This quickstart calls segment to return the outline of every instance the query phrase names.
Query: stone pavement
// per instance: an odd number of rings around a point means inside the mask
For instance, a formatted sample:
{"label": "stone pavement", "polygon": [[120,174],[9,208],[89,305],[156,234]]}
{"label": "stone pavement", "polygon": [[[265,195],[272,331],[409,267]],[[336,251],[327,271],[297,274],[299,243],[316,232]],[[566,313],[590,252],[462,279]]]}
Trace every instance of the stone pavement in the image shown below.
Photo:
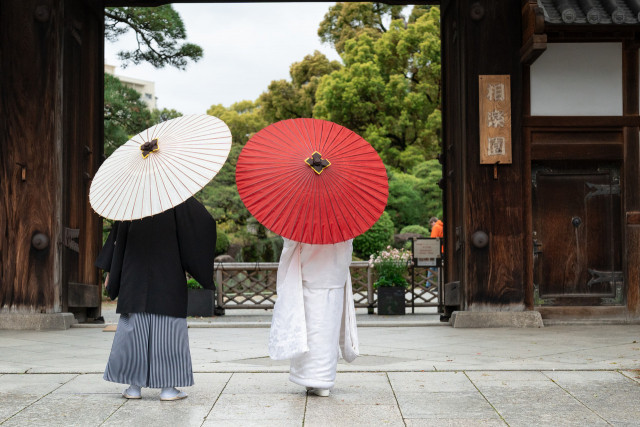
{"label": "stone pavement", "polygon": [[[190,395],[185,401],[159,402],[157,390],[143,389],[143,400],[127,401],[120,396],[123,386],[102,381],[102,374],[114,335],[99,328],[74,328],[64,331],[0,331],[0,426],[46,425],[85,426],[113,425],[194,426],[354,426],[509,425],[516,426],[613,425],[625,426],[640,425],[640,327],[635,325],[559,325],[536,329],[454,329],[435,320],[423,326],[370,326],[359,328],[361,357],[351,364],[340,362],[336,385],[329,398],[307,396],[303,388],[288,381],[288,363],[269,360],[267,353],[268,329],[263,327],[206,328],[191,321],[189,333],[196,385],[185,389]],[[406,315],[403,323],[414,318]]]}

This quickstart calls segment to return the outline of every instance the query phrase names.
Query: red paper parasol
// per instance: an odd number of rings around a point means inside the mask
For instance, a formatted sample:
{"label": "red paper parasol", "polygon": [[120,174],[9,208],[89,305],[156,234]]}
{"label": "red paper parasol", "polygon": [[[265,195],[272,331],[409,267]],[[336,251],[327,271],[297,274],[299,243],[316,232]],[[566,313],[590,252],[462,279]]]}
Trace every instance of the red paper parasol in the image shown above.
{"label": "red paper parasol", "polygon": [[298,242],[317,244],[331,244],[351,239],[365,232],[378,220],[385,208],[388,196],[388,182],[385,168],[375,149],[360,136],[346,128],[331,122],[314,119],[292,119],[278,122],[259,131],[246,144],[239,157],[236,168],[236,181],[240,197],[252,215],[263,225],[279,235]]}

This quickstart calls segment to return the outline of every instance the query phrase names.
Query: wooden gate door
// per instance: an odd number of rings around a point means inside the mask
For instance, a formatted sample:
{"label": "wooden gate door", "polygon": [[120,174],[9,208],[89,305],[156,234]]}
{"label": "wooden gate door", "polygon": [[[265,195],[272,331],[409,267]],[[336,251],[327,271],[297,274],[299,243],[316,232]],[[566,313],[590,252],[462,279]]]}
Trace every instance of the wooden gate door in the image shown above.
{"label": "wooden gate door", "polygon": [[101,126],[103,111],[102,83],[103,79],[103,11],[99,3],[88,0],[65,0],[65,21],[69,23],[65,28],[64,39],[64,97],[63,154],[62,239],[64,248],[62,252],[62,292],[63,310],[72,312],[80,322],[100,317],[101,311],[101,291],[97,269],[94,263],[101,245],[102,220],[91,210],[88,198],[90,182],[98,167],[102,154],[103,135]]}
{"label": "wooden gate door", "polygon": [[534,301],[535,305],[560,306],[594,306],[623,304],[625,295],[621,259],[621,205],[619,171],[616,166],[566,167],[548,167],[540,166],[532,168],[534,262]]}

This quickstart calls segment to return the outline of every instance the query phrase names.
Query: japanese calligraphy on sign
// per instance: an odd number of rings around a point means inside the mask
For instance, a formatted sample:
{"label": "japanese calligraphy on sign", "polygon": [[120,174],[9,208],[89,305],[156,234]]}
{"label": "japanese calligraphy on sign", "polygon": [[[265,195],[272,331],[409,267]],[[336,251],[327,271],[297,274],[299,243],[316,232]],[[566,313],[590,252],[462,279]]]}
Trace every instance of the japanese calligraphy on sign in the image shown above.
{"label": "japanese calligraphy on sign", "polygon": [[512,163],[511,140],[511,113],[510,90],[510,75],[479,75],[479,96],[480,164],[508,164]]}

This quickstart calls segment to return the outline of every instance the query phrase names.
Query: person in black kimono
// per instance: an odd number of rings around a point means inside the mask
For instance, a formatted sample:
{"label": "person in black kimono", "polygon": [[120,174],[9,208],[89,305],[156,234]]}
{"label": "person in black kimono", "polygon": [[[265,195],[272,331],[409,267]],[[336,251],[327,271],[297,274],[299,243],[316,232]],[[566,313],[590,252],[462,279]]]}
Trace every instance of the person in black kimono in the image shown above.
{"label": "person in black kimono", "polygon": [[186,319],[187,311],[187,288],[185,271],[190,274],[205,288],[214,290],[213,273],[216,239],[216,225],[214,220],[203,206],[192,197],[180,205],[156,215],[137,220],[115,222],[108,238],[96,261],[96,266],[108,272],[106,286],[111,299],[118,298],[117,311],[121,315],[104,375],[104,380],[131,385],[122,393],[125,398],[140,399],[142,387],[161,388],[160,400],[175,400],[185,398],[187,394],[175,388],[194,385]]}

